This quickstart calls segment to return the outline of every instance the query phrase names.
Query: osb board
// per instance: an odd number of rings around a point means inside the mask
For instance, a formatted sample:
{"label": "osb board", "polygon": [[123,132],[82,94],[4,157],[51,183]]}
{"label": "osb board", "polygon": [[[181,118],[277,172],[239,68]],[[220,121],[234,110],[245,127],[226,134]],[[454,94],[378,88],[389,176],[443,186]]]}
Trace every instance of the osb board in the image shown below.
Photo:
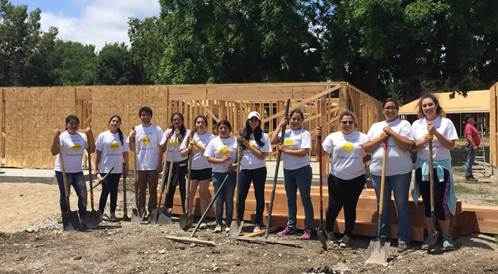
{"label": "osb board", "polygon": [[4,136],[5,128],[5,118],[6,120],[5,111],[5,110],[4,89],[1,89],[0,92],[0,166],[3,162],[3,158],[5,157],[5,140]]}
{"label": "osb board", "polygon": [[64,130],[64,120],[67,115],[74,112],[74,106],[75,94],[74,89],[62,88],[12,88],[8,89],[4,89],[6,112],[10,114],[6,122],[6,166],[24,167],[53,168],[53,157],[50,152],[50,148],[52,141],[55,127]]}
{"label": "osb board", "polygon": [[498,147],[498,82],[490,88],[490,151],[490,162],[494,167],[498,167],[498,155],[497,151]]}

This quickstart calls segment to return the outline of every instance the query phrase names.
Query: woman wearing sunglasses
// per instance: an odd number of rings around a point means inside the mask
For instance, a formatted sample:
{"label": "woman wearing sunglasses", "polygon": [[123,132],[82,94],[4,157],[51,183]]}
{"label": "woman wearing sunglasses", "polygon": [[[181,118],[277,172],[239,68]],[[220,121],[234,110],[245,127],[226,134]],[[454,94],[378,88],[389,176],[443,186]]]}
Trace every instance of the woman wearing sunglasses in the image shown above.
{"label": "woman wearing sunglasses", "polygon": [[328,188],[329,200],[327,212],[326,225],[330,240],[335,238],[333,232],[335,221],[341,209],[344,208],[345,226],[344,236],[340,241],[340,246],[345,247],[351,245],[351,238],[356,219],[356,206],[360,195],[364,187],[366,180],[363,159],[365,155],[363,149],[363,145],[368,140],[366,135],[356,130],[357,121],[355,115],[349,111],[344,111],[339,115],[340,130],[332,133],[326,137],[322,145],[325,152],[330,153],[330,173],[328,179]]}

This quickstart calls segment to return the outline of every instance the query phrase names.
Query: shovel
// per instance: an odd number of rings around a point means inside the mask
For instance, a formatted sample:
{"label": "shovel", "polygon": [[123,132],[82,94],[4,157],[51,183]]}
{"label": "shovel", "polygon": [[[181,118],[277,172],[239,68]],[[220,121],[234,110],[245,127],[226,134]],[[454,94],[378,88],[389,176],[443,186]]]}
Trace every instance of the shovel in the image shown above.
{"label": "shovel", "polygon": [[236,186],[235,207],[237,212],[237,216],[236,221],[231,223],[230,229],[230,233],[229,237],[232,238],[239,236],[242,230],[244,224],[243,217],[238,215],[239,196],[240,190],[240,173],[241,165],[242,153],[240,143],[239,143],[237,147],[236,154],[237,163],[236,176]]}
{"label": "shovel", "polygon": [[90,189],[91,211],[87,211],[86,216],[85,222],[88,228],[97,228],[99,224],[102,219],[100,212],[99,212],[94,209],[94,203],[93,184],[92,163],[91,157],[91,153],[88,153],[88,172]]}
{"label": "shovel", "polygon": [[327,237],[324,229],[323,214],[323,170],[322,149],[321,145],[322,143],[322,138],[321,134],[319,135],[318,136],[318,142],[317,147],[318,151],[319,171],[319,180],[320,188],[319,186],[320,200],[320,220],[319,229],[317,230],[317,234],[318,238],[321,243],[322,249],[326,251],[328,250],[327,243]]}
{"label": "shovel", "polygon": [[62,213],[63,229],[65,231],[74,231],[79,229],[80,227],[80,222],[77,211],[71,211],[70,207],[69,194],[69,187],[66,174],[65,172],[63,155],[62,148],[62,143],[60,146],[60,151],[59,155],[61,171],[63,175],[63,180],[65,195],[65,200],[67,207],[67,211]]}
{"label": "shovel", "polygon": [[387,161],[387,140],[385,140],[383,145],[384,149],[383,157],[382,162],[381,181],[380,190],[380,198],[378,210],[377,231],[377,239],[370,241],[365,258],[365,264],[372,264],[387,265],[388,253],[390,244],[388,241],[382,240],[381,235],[381,229],[383,209],[384,195],[385,180],[385,176]]}
{"label": "shovel", "polygon": [[123,214],[122,221],[129,221],[131,220],[128,215],[127,202],[127,197],[126,182],[127,174],[123,173]]}
{"label": "shovel", "polygon": [[91,186],[92,191],[94,189],[99,185],[102,184],[103,181],[111,174],[114,169],[114,165],[104,177],[101,177],[100,174],[98,174],[96,175],[97,179],[97,183],[93,186]]}
{"label": "shovel", "polygon": [[135,151],[134,155],[135,159],[134,181],[135,191],[135,201],[136,207],[132,209],[131,222],[136,223],[142,223],[145,212],[142,212],[142,210],[138,208],[138,148],[136,142],[135,144]]}
{"label": "shovel", "polygon": [[[163,171],[160,188],[161,188],[159,200],[156,208],[151,211],[149,218],[150,224],[160,224],[158,225],[167,224],[171,224],[171,213],[167,212],[165,208],[160,208],[163,199],[165,187],[166,176],[165,172],[167,165],[167,156],[163,166]],[[174,166],[173,162],[170,162],[168,173],[167,184],[166,188],[169,189],[171,183],[172,175],[172,171]]]}
{"label": "shovel", "polygon": [[186,231],[187,230],[192,227],[194,217],[191,213],[190,202],[190,196],[189,194],[191,186],[191,177],[192,157],[192,153],[188,153],[188,175],[187,188],[186,195],[185,200],[186,198],[185,204],[187,205],[187,209],[186,212],[179,216],[179,224],[182,230]]}
{"label": "shovel", "polygon": [[432,227],[433,233],[432,233],[427,252],[428,253],[436,247],[438,239],[438,233],[436,224],[435,205],[434,190],[433,157],[433,143],[431,139],[429,142],[429,155],[428,159],[429,165],[429,177],[430,189],[431,217]]}

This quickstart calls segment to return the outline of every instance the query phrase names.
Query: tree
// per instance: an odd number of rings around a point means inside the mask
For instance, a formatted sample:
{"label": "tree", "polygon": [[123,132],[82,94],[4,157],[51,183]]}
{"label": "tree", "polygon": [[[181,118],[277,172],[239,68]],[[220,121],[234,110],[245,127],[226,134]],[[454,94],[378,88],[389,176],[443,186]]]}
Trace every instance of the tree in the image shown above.
{"label": "tree", "polygon": [[96,60],[95,47],[92,45],[86,45],[76,42],[57,40],[54,47],[54,53],[56,60],[56,66],[53,71],[55,78],[55,85],[93,85],[95,82],[95,64]]}
{"label": "tree", "polygon": [[140,83],[140,77],[138,69],[133,63],[132,56],[124,42],[120,44],[116,43],[107,44],[102,48],[97,57],[95,75],[96,83],[109,85],[120,84],[135,84]]}

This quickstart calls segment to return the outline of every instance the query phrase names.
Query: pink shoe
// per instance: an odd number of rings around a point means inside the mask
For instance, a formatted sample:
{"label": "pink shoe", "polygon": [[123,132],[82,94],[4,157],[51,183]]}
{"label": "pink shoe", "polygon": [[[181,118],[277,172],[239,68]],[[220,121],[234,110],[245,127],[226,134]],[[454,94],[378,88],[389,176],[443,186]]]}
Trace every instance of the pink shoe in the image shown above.
{"label": "pink shoe", "polygon": [[285,229],[281,231],[276,234],[278,237],[282,237],[284,236],[296,234],[296,233],[295,229],[291,228],[290,229],[287,225],[287,227],[285,227]]}
{"label": "pink shoe", "polygon": [[298,238],[301,240],[309,240],[311,237],[311,231],[309,230],[304,230],[304,231],[303,235]]}

